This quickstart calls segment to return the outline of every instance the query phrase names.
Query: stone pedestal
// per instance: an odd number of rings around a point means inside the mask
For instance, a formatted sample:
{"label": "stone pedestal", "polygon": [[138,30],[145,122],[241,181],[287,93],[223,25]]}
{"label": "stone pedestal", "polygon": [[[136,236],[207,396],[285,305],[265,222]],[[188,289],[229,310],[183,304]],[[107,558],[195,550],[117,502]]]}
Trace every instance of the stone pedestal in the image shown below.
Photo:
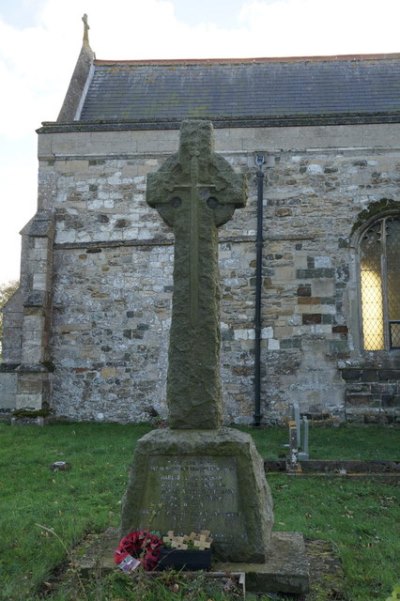
{"label": "stone pedestal", "polygon": [[263,563],[270,553],[271,530],[273,523],[272,497],[265,477],[263,464],[250,435],[228,428],[216,430],[154,430],[138,441],[123,503],[121,535],[141,528],[158,530],[162,533],[172,530],[177,534],[189,534],[193,531],[209,530],[214,541],[213,552],[216,557],[223,561]]}

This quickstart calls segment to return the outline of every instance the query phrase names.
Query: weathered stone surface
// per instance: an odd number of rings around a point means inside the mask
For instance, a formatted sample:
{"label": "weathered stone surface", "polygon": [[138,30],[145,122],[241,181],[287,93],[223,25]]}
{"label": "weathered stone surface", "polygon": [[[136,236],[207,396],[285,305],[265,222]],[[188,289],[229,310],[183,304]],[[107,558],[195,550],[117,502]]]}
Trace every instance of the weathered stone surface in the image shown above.
{"label": "weathered stone surface", "polygon": [[123,503],[121,535],[140,528],[149,528],[165,532],[171,530],[183,534],[206,529],[211,531],[217,556],[225,560],[263,562],[266,556],[273,522],[272,501],[269,488],[265,478],[263,463],[249,435],[230,429],[223,428],[217,431],[195,430],[154,430],[139,440],[136,447],[127,489]]}
{"label": "weathered stone surface", "polygon": [[[1,342],[2,352],[3,358],[7,358],[7,363],[12,364],[19,364],[21,360],[22,325],[23,305],[23,296],[21,292],[21,288],[19,288],[2,309],[3,317],[3,334]],[[0,383],[0,390],[2,390],[2,386]]]}
{"label": "weathered stone surface", "polygon": [[158,209],[165,221],[174,227],[175,243],[174,291],[170,343],[167,397],[171,430],[154,431],[138,441],[123,504],[121,535],[140,529],[156,529],[163,534],[171,530],[180,535],[207,530],[211,532],[215,553],[223,560],[264,562],[270,541],[273,522],[272,500],[265,476],[263,463],[250,436],[239,432],[220,429],[221,407],[219,350],[220,346],[219,325],[217,243],[216,228],[231,217],[236,207],[244,204],[243,179],[234,174],[226,164],[212,155],[212,126],[206,122],[184,122],[181,131],[180,150],[177,157],[172,157],[158,173],[149,178],[147,202]]}
{"label": "weathered stone surface", "polygon": [[173,304],[168,363],[167,398],[169,413],[169,423],[172,428],[217,428],[221,423],[222,411],[220,377],[219,290],[218,247],[217,228],[232,218],[235,208],[244,206],[246,201],[245,181],[242,175],[235,174],[228,162],[213,152],[213,135],[211,122],[187,121],[182,123],[179,153],[167,160],[158,172],[148,175],[147,194],[146,198],[149,205],[157,208],[164,221],[173,228],[175,236]]}
{"label": "weathered stone surface", "polygon": [[[309,563],[310,581],[310,589],[309,593],[301,596],[302,601],[313,601],[321,596],[321,590],[323,590],[327,598],[344,600],[345,596],[344,590],[344,578],[343,567],[334,545],[328,541],[306,539],[305,544],[306,557]],[[95,577],[99,572],[103,575],[116,569],[113,559],[113,555],[119,541],[116,529],[109,528],[104,532],[96,535],[90,534],[72,551],[72,557],[78,568],[80,576],[86,576]],[[203,574],[206,578],[208,576],[213,580],[223,573],[214,571],[216,566],[212,565],[211,572]],[[158,578],[161,572],[152,572],[147,574],[148,578]],[[188,573],[188,582],[193,578],[192,573]],[[248,595],[249,599],[255,597],[256,593]]]}
{"label": "weathered stone surface", "polygon": [[[214,579],[218,574],[226,573],[231,574],[245,573],[245,591],[261,593],[274,592],[300,594],[308,593],[309,588],[316,593],[322,582],[325,591],[331,592],[331,586],[337,590],[339,584],[343,578],[343,572],[339,560],[335,558],[330,545],[323,541],[307,541],[306,546],[303,537],[299,533],[282,532],[272,533],[271,546],[272,550],[264,563],[220,563],[213,558],[209,576]],[[119,541],[117,532],[111,528],[101,534],[96,536],[91,535],[77,550],[72,553],[82,575],[89,576],[100,569],[102,574],[115,569],[113,555]],[[147,577],[156,577],[160,572],[151,572]],[[313,570],[308,566],[312,560]]]}
{"label": "weathered stone surface", "polygon": [[15,409],[39,410],[49,406],[49,396],[50,390],[49,375],[46,368],[42,365],[38,364],[34,364],[30,366],[26,365],[22,365],[16,369],[17,377],[16,400]]}
{"label": "weathered stone surface", "polygon": [[[265,250],[263,268],[262,412],[266,421],[273,422],[287,417],[289,401],[298,400],[303,411],[345,417],[346,388],[352,393],[351,382],[343,380],[341,366],[380,369],[376,383],[384,384],[388,368],[399,369],[398,351],[365,353],[361,350],[355,247],[352,231],[363,211],[387,198],[398,204],[400,124],[362,126],[216,129],[216,148],[238,174],[249,176],[249,203],[219,229],[219,258],[221,297],[221,379],[225,422],[250,423],[253,415],[254,325],[254,271],[257,192],[253,151],[265,149],[267,155],[264,221]],[[146,175],[155,172],[170,154],[177,152],[179,132],[175,130],[145,130],[141,131],[79,132],[39,135],[39,205],[56,211],[56,243],[53,249],[51,329],[48,334],[50,358],[54,363],[51,403],[55,413],[73,419],[123,421],[147,421],[156,413],[165,418],[168,335],[171,317],[173,254],[173,232],[145,201]],[[6,362],[21,361],[21,322],[16,311],[5,319],[7,354],[2,355]],[[40,247],[32,249],[27,235],[23,235],[23,296],[24,300],[34,273],[43,273]],[[322,322],[302,324],[302,315],[320,313]],[[359,408],[360,412],[347,411],[347,418],[363,420],[369,407]],[[321,165],[324,172],[314,176],[306,170],[309,164]],[[321,305],[302,304],[300,297],[320,298]],[[112,366],[116,377],[102,378],[102,368]],[[297,270],[311,270],[314,277],[296,278]],[[292,209],[292,215],[275,217],[276,209]],[[375,400],[386,393],[383,387],[374,391]],[[141,323],[151,326],[147,331],[141,330]],[[126,227],[117,227],[124,219]],[[396,395],[400,394],[398,377]]]}
{"label": "weathered stone surface", "polygon": [[80,99],[83,93],[87,78],[95,56],[88,43],[84,43],[81,50],[64,102],[58,117],[58,122],[65,122],[72,121],[75,119],[79,106]]}
{"label": "weathered stone surface", "polygon": [[0,400],[0,410],[10,410],[15,409],[15,401],[17,389],[17,375],[14,371],[9,373],[0,371],[0,385],[1,389]]}
{"label": "weathered stone surface", "polygon": [[275,592],[295,594],[303,594],[309,592],[309,564],[303,537],[300,533],[277,532],[272,534],[269,552],[263,564],[252,564],[248,562],[228,563],[217,563],[212,567],[217,571],[228,572],[244,572],[246,576],[246,590],[259,593],[270,592]]}

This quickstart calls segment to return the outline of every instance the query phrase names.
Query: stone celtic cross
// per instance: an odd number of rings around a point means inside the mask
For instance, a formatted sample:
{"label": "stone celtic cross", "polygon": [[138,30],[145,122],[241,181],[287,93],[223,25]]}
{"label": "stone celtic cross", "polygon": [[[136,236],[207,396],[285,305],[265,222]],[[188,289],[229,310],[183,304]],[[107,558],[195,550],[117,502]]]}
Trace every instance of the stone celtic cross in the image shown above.
{"label": "stone celtic cross", "polygon": [[219,321],[219,284],[217,228],[231,219],[236,208],[244,206],[246,201],[246,186],[244,176],[235,173],[227,161],[213,152],[213,128],[209,121],[184,121],[181,128],[179,152],[166,160],[157,173],[149,174],[147,182],[147,203],[156,208],[165,222],[174,229],[175,238],[173,307],[170,338],[167,386],[167,400],[169,411],[169,424],[171,428],[214,429],[220,427],[222,409],[219,356],[220,346]]}

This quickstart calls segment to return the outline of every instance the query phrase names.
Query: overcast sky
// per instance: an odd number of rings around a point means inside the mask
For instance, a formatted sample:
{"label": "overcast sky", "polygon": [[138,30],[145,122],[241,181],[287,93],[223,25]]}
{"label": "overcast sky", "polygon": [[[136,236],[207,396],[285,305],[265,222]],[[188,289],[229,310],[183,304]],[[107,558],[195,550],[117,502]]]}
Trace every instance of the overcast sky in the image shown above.
{"label": "overcast sky", "polygon": [[0,190],[1,208],[0,231],[0,283],[19,278],[20,230],[35,213],[37,185],[36,130],[42,122],[56,120],[81,46],[83,27],[81,17],[86,12],[89,16],[91,46],[99,59],[176,58],[298,56],[400,52],[400,0],[261,0],[85,0],[0,0]]}

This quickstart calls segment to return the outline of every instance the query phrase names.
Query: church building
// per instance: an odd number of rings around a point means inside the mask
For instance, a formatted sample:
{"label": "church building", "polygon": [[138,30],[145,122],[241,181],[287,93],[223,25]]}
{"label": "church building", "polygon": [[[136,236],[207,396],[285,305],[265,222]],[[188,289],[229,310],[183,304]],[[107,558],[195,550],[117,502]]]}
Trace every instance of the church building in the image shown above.
{"label": "church building", "polygon": [[[91,52],[86,25],[82,48],[57,122],[44,122],[38,131],[39,182],[37,212],[22,230],[21,287],[4,308],[3,362],[0,366],[0,410],[49,410],[53,415],[74,420],[137,422],[166,417],[166,381],[173,278],[174,236],[157,211],[146,203],[146,179],[178,150],[181,121],[200,118],[213,123],[216,153],[247,178],[248,201],[219,231],[221,371],[225,423],[276,423],[288,418],[291,403],[298,403],[301,413],[313,418],[392,422],[400,419],[400,54],[290,58],[101,61]],[[257,322],[257,297],[261,304]]]}

